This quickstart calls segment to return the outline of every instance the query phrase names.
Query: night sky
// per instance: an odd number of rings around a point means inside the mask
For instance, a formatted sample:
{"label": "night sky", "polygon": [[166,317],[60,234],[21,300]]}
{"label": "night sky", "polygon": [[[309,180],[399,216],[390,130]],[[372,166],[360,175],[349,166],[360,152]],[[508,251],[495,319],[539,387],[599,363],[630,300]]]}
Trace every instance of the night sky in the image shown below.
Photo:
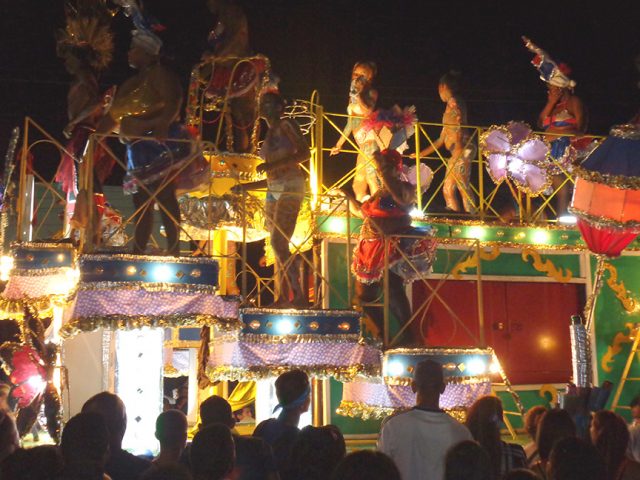
{"label": "night sky", "polygon": [[[570,65],[578,85],[576,91],[588,107],[591,133],[606,133],[610,125],[627,121],[640,106],[639,75],[632,60],[640,53],[640,9],[637,2],[567,1],[426,1],[332,0],[321,2],[306,0],[239,0],[249,19],[251,43],[255,51],[270,56],[274,70],[282,78],[281,91],[288,98],[308,98],[315,88],[327,111],[345,112],[350,70],[356,59],[371,59],[378,63],[379,106],[415,104],[422,121],[439,121],[443,108],[437,96],[437,78],[453,67],[464,75],[471,124],[488,125],[515,119],[533,123],[545,102],[545,87],[530,64],[531,56],[521,43],[520,35],[526,35],[557,59]],[[4,151],[11,128],[20,124],[25,115],[31,116],[59,138],[66,121],[66,94],[69,78],[55,52],[54,31],[65,24],[62,0],[0,0],[2,42],[0,48],[0,151]],[[186,87],[191,66],[199,59],[214,18],[206,9],[205,0],[146,0],[146,6],[168,29],[164,35],[168,52]],[[112,67],[101,78],[105,86],[121,82],[131,73],[125,61],[131,21],[121,15],[115,17],[116,53]]]}

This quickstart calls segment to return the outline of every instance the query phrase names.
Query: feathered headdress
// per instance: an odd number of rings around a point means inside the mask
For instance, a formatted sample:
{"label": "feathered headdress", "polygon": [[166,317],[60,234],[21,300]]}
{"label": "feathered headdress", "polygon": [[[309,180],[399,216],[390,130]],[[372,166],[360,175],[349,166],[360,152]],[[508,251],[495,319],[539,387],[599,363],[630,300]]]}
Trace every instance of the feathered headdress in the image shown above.
{"label": "feathered headdress", "polygon": [[540,74],[540,79],[553,86],[564,88],[575,88],[576,82],[568,77],[570,73],[570,68],[565,64],[557,64],[549,55],[549,54],[536,45],[529,39],[523,36],[522,39],[525,45],[535,56],[531,63],[536,67]]}
{"label": "feathered headdress", "polygon": [[114,48],[113,35],[110,27],[110,23],[113,13],[108,9],[104,0],[77,0],[73,2],[69,1],[65,4],[66,22],[66,27],[57,31],[57,52],[60,57],[65,57],[70,54],[82,54],[92,68],[99,71],[104,70],[111,62]]}

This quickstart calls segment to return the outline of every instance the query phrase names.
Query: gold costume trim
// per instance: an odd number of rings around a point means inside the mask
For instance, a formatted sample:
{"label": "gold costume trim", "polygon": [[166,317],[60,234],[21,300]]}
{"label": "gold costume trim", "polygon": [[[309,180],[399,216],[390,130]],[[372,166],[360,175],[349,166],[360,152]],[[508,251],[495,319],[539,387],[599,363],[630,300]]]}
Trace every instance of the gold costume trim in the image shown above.
{"label": "gold costume trim", "polygon": [[380,375],[379,364],[372,365],[356,364],[346,366],[338,367],[330,365],[316,365],[312,366],[286,365],[279,364],[277,365],[264,365],[247,367],[217,366],[207,366],[206,373],[208,377],[211,381],[227,380],[234,381],[250,381],[261,380],[278,376],[281,374],[294,369],[299,369],[311,376],[322,378],[326,378],[333,377],[340,381],[350,381],[359,376],[369,377]]}
{"label": "gold costume trim", "polygon": [[147,315],[137,315],[133,316],[114,314],[115,315],[96,316],[76,318],[65,324],[60,330],[60,337],[67,339],[81,332],[90,332],[102,328],[108,330],[130,330],[144,328],[170,328],[182,326],[213,326],[222,330],[235,330],[241,327],[241,322],[232,318],[221,318],[215,315],[203,314],[193,314]]}

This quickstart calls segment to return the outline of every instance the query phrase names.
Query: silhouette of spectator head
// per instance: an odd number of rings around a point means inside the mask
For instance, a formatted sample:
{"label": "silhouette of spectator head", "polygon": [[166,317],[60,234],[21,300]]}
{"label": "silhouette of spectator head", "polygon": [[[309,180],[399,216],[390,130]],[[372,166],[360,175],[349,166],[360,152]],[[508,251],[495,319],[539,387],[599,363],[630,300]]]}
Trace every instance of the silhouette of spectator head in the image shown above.
{"label": "silhouette of spectator head", "polygon": [[233,470],[235,462],[235,446],[230,430],[226,425],[218,424],[214,424],[203,428],[194,436],[190,451],[190,461],[194,480],[221,480]]}
{"label": "silhouette of spectator head", "polygon": [[102,392],[95,395],[86,401],[82,408],[82,413],[97,413],[103,416],[105,422],[109,433],[109,444],[112,451],[117,451],[121,449],[122,442],[126,429],[127,419],[125,406],[121,399],[116,395],[109,392]]}

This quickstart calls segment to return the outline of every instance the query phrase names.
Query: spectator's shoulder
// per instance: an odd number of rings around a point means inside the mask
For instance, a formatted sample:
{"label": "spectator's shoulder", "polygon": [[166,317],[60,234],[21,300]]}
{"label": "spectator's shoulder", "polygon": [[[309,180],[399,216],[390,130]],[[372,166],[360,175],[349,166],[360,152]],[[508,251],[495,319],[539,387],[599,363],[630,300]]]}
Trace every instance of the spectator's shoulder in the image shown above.
{"label": "spectator's shoulder", "polygon": [[384,419],[382,423],[382,428],[389,423],[395,423],[403,421],[406,417],[406,415],[414,410],[410,408],[404,408],[406,409],[401,409],[388,416]]}

